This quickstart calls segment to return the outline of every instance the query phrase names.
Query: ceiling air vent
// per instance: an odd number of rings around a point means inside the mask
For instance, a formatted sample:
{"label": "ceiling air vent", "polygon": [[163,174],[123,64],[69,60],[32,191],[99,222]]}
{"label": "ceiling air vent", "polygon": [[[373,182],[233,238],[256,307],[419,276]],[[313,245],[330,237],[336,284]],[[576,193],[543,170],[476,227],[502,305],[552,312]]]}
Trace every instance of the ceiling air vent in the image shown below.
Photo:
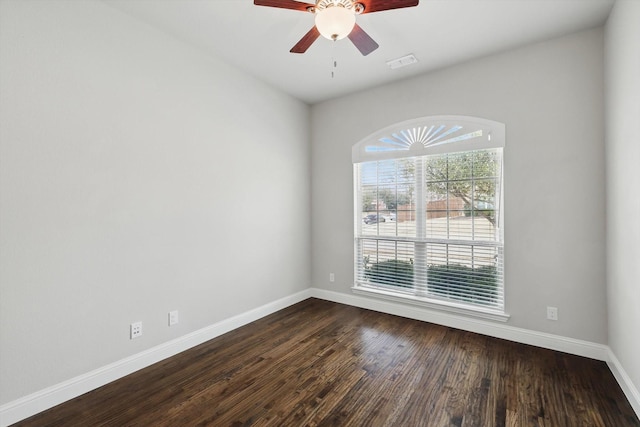
{"label": "ceiling air vent", "polygon": [[417,63],[418,59],[412,54],[410,54],[403,57],[388,61],[387,60],[387,64],[391,70],[400,68]]}

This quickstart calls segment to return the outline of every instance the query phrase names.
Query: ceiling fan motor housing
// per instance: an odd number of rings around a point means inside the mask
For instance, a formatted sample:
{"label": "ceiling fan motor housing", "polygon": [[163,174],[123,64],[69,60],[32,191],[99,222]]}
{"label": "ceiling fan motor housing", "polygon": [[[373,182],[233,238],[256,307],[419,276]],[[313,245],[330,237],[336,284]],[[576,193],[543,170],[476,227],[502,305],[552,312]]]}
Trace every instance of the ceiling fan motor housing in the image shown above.
{"label": "ceiling fan motor housing", "polygon": [[346,9],[351,10],[356,14],[361,14],[365,11],[365,6],[361,3],[356,2],[352,0],[317,0],[315,6],[310,6],[307,10],[312,13],[316,13],[331,7],[342,7]]}

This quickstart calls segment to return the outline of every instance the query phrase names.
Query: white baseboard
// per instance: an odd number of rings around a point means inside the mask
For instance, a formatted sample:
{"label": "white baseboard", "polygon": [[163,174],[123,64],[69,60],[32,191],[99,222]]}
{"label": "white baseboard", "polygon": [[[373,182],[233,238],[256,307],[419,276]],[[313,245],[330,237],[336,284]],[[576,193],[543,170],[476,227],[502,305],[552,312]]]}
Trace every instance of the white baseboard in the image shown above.
{"label": "white baseboard", "polygon": [[609,349],[607,363],[617,381],[634,410],[637,416],[640,418],[640,391],[635,386],[615,355],[611,349]]}
{"label": "white baseboard", "polygon": [[540,332],[510,326],[500,322],[493,322],[478,318],[467,317],[456,314],[384,300],[357,295],[340,293],[312,288],[312,296],[318,298],[399,316],[428,322],[525,344],[555,350],[603,361],[608,360],[608,349],[606,345]]}
{"label": "white baseboard", "polygon": [[349,294],[340,293],[314,288],[310,288],[217,323],[85,374],[0,406],[0,427],[5,427],[116,380],[249,323],[311,297],[317,298],[404,317],[438,324],[472,332],[600,360],[606,361],[614,376],[620,385],[636,413],[640,418],[640,394],[608,346],[600,344],[518,328],[481,319],[468,318],[460,315]]}
{"label": "white baseboard", "polygon": [[0,426],[5,427],[116,380],[193,347],[301,301],[311,297],[311,290],[308,289],[267,304],[209,326],[116,362],[42,390],[1,406],[0,411]]}

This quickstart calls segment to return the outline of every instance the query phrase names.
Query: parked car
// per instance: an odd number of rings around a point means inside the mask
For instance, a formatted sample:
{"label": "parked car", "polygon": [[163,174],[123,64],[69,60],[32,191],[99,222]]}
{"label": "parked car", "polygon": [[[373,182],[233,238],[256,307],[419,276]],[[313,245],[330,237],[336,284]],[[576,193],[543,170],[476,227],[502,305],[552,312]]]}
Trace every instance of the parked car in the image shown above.
{"label": "parked car", "polygon": [[380,215],[376,214],[370,214],[363,218],[364,223],[367,224],[377,223],[381,222],[385,222],[385,218]]}
{"label": "parked car", "polygon": [[394,213],[390,213],[386,215],[382,215],[382,218],[386,221],[396,221],[396,214]]}
{"label": "parked car", "polygon": [[476,201],[475,209],[478,210],[492,210],[494,209],[494,205],[491,203],[483,201],[478,201],[477,203]]}

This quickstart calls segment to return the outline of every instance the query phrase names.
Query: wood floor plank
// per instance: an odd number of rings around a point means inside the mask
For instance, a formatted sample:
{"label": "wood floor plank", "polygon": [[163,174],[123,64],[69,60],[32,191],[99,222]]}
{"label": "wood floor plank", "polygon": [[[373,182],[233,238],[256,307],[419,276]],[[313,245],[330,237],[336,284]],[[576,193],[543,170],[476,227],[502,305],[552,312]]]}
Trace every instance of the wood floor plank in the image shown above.
{"label": "wood floor plank", "polygon": [[611,426],[640,426],[640,422],[605,363],[440,326],[310,298],[271,315],[16,424],[21,427],[46,426],[262,426],[457,426],[552,426],[556,427]]}

